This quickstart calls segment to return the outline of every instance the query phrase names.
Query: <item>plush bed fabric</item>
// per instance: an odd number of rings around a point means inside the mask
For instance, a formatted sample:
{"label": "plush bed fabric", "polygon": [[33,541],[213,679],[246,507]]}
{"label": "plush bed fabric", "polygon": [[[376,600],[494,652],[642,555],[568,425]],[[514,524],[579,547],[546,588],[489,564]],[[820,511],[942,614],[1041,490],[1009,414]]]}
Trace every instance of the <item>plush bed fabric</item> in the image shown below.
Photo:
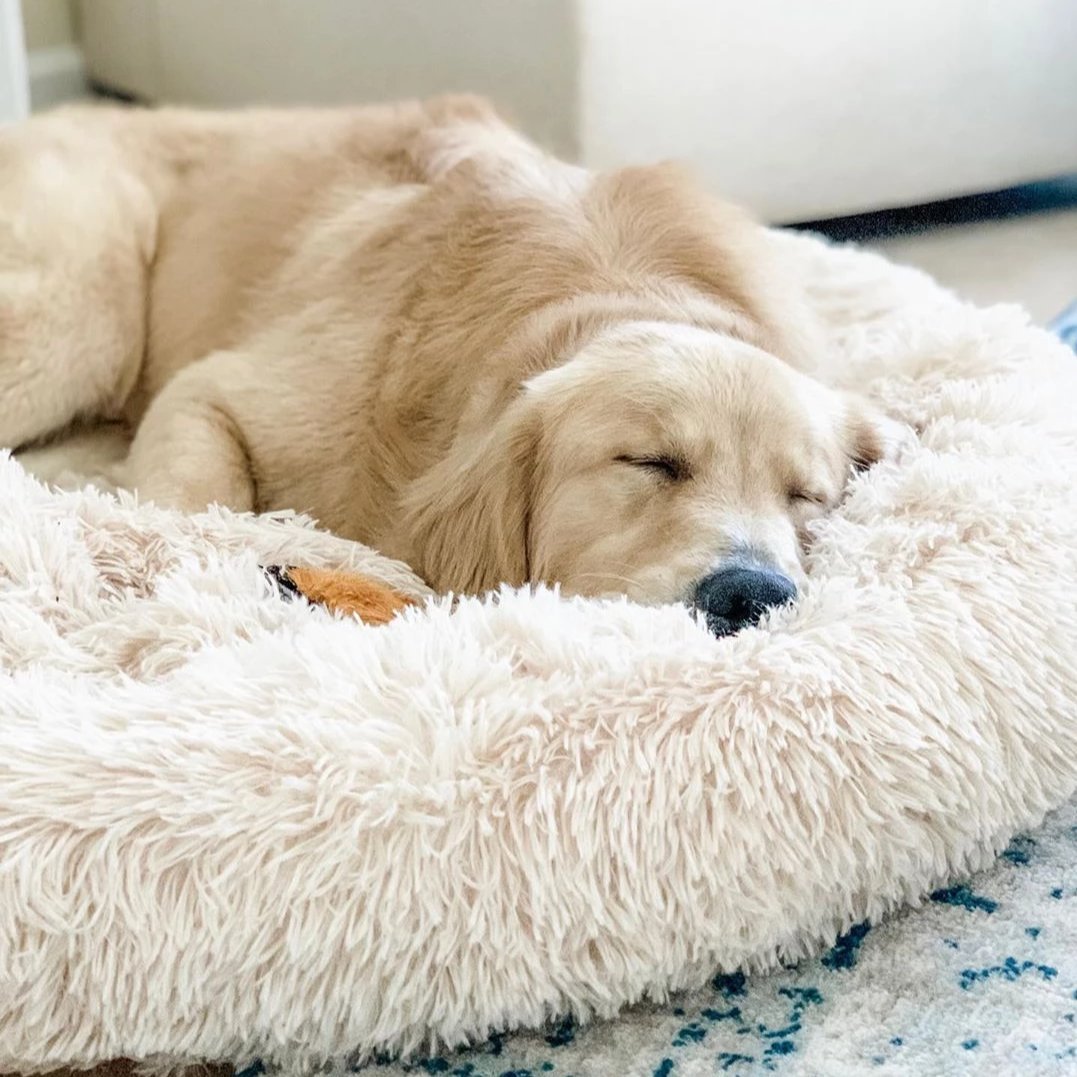
{"label": "plush bed fabric", "polygon": [[757,974],[718,974],[699,989],[630,1008],[615,1019],[580,1026],[569,1019],[554,1020],[542,1030],[492,1036],[470,1048],[401,1062],[376,1062],[361,1070],[363,1077],[711,1077],[1071,1077],[1077,1070],[1077,800],[1072,800],[1032,832],[1015,837],[990,869],[934,891],[927,902],[874,923],[865,920],[853,926],[818,956]]}
{"label": "plush bed fabric", "polygon": [[364,627],[276,597],[258,563],[350,564],[423,594],[404,568],[287,519],[181,517],[90,491],[51,493],[7,459],[0,468],[0,1070],[130,1058],[262,1060],[291,1069],[327,1058],[451,1043],[558,1015],[610,1015],[639,998],[797,959],[980,866],[1077,788],[1077,367],[1069,350],[1008,307],[982,311],[959,304],[925,278],[865,254],[780,236],[831,329],[835,376],[873,392],[916,432],[899,460],[855,479],[841,508],[818,528],[803,600],[757,629],[717,641],[686,612],[520,592],[409,611],[385,628]]}

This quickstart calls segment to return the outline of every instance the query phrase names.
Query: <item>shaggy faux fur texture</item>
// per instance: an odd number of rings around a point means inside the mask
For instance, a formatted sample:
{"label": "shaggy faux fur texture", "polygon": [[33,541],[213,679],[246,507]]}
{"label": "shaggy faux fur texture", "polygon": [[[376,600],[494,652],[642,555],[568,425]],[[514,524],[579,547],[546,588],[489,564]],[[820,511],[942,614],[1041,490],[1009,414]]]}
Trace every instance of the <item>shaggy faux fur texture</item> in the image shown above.
{"label": "shaggy faux fur texture", "polygon": [[290,1070],[327,1057],[450,1043],[563,1015],[611,1015],[628,1002],[811,953],[848,931],[987,863],[1015,834],[1067,800],[1077,785],[1077,366],[1068,350],[1013,309],[976,310],[959,304],[920,275],[802,237],[783,238],[830,326],[836,367],[918,431],[900,460],[855,479],[839,511],[817,528],[805,595],[760,628],[717,641],[684,610],[516,593],[406,611],[389,625],[372,629],[275,597],[258,563],[348,563],[406,587],[406,570],[288,520],[177,516],[91,492],[51,494],[9,460],[0,465],[0,664],[0,1067],[15,1069],[116,1057],[268,1059]]}
{"label": "shaggy faux fur texture", "polygon": [[580,1027],[570,1019],[556,1020],[540,1031],[494,1036],[470,1049],[402,1062],[371,1063],[361,1077],[715,1077],[943,1077],[1060,1077],[1077,1072],[1077,801],[1072,801],[1036,831],[1015,837],[992,868],[969,879],[934,891],[928,902],[876,924],[857,923],[819,956],[763,974],[719,974],[698,991],[676,994],[665,1003],[640,1003],[613,1020]]}

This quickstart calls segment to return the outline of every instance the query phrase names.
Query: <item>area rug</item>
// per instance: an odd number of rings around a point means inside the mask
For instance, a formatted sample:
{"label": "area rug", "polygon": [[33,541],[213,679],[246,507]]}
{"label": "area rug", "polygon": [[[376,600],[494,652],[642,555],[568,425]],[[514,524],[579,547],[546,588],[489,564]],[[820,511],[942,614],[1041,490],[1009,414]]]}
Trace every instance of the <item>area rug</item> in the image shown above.
{"label": "area rug", "polygon": [[1077,352],[1077,300],[1057,316],[1050,324],[1049,328],[1060,336],[1060,338]]}

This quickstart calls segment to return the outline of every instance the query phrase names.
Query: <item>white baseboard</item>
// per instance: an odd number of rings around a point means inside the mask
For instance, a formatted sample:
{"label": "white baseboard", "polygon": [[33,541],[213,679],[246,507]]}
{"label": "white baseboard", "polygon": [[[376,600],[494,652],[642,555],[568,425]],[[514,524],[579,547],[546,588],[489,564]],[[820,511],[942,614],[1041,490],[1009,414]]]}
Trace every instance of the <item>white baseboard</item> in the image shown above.
{"label": "white baseboard", "polygon": [[31,110],[37,112],[68,101],[84,98],[88,93],[85,67],[81,51],[75,45],[61,45],[53,47],[30,50],[27,56]]}

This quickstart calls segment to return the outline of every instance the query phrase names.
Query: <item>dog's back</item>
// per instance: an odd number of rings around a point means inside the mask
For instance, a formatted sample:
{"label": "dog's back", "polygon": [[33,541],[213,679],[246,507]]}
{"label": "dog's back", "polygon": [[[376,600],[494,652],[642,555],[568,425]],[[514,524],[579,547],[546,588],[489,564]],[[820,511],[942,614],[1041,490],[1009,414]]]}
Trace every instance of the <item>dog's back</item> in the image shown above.
{"label": "dog's back", "polygon": [[[637,320],[697,327],[807,367],[815,350],[810,320],[801,316],[795,289],[785,288],[762,231],[744,215],[706,195],[676,167],[631,168],[600,176],[550,158],[503,123],[486,103],[467,97],[360,109],[215,114],[184,111],[71,110],[21,127],[3,149],[9,173],[48,173],[51,203],[36,206],[34,238],[25,260],[47,264],[46,301],[65,291],[67,321],[35,325],[28,312],[7,312],[25,321],[34,381],[14,386],[34,399],[5,416],[0,392],[0,439],[30,440],[81,415],[123,415],[139,428],[129,463],[129,479],[152,498],[193,510],[215,500],[240,509],[292,508],[312,512],[326,527],[420,562],[407,507],[455,445],[476,445],[530,377],[564,362],[608,326]],[[14,368],[0,354],[0,387]],[[65,193],[78,208],[77,218],[63,209]],[[14,190],[0,183],[0,204]]]}

